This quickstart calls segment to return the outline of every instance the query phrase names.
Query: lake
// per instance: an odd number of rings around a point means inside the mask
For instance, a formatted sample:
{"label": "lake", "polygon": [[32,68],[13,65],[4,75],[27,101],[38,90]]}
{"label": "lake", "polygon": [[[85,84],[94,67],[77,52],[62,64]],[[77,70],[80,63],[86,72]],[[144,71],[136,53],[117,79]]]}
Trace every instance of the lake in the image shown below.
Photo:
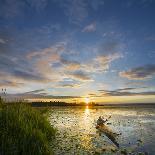
{"label": "lake", "polygon": [[[56,141],[54,145],[54,149],[56,154],[70,155],[71,154],[128,154],[126,153],[135,154],[146,154],[153,155],[155,151],[155,108],[151,107],[117,107],[112,108],[112,107],[107,108],[101,107],[92,108],[86,107],[52,107],[50,110],[50,114],[49,119],[51,123],[58,129]],[[118,147],[109,139],[105,133],[100,132],[95,128],[96,124],[96,120],[97,120],[99,116],[103,116],[106,118],[111,117],[107,123],[107,126],[111,132],[117,133],[116,140],[120,146]]]}

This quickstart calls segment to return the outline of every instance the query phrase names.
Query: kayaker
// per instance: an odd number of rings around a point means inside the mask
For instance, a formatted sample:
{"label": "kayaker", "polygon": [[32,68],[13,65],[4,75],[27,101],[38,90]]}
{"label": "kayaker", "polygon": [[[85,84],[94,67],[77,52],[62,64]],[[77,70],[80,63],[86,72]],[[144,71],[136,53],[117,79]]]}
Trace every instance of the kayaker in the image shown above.
{"label": "kayaker", "polygon": [[108,121],[109,120],[105,119],[100,116],[97,121],[97,125],[101,125]]}

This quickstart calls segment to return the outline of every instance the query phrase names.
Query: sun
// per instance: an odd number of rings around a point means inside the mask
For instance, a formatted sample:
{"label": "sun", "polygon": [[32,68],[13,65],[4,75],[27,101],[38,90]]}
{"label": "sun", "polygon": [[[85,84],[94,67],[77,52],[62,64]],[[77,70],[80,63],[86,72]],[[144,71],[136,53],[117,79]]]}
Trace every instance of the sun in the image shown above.
{"label": "sun", "polygon": [[84,99],[86,104],[87,104],[91,101],[90,100],[88,97]]}

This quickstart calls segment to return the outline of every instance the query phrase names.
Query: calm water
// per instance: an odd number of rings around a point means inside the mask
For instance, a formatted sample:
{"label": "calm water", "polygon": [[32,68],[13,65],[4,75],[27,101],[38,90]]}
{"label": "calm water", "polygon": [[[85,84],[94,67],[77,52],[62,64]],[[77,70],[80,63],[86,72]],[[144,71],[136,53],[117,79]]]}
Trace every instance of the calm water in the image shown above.
{"label": "calm water", "polygon": [[[126,153],[134,154],[143,153],[153,155],[155,154],[155,108],[141,108],[143,107],[137,108],[106,108],[100,107],[91,109],[87,108],[89,107],[83,108],[62,107],[58,108],[54,107],[56,108],[51,108],[50,113],[50,117],[49,117],[51,124],[57,127],[58,131],[57,137],[57,141],[54,147],[56,154],[116,154]],[[116,133],[121,134],[115,138],[121,147],[117,148],[112,142],[104,133],[100,133],[95,127],[96,121],[99,116],[103,116],[107,118],[111,116],[109,120],[107,125],[109,129]]]}

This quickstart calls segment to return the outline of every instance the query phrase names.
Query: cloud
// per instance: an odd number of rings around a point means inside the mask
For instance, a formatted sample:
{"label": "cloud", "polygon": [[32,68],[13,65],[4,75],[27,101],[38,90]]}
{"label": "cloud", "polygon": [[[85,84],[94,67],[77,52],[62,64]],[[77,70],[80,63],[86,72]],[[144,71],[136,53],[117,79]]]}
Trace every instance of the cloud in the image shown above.
{"label": "cloud", "polygon": [[79,88],[81,86],[82,82],[81,81],[79,82],[78,80],[70,79],[64,79],[64,80],[59,82],[56,86],[56,87],[61,88]]}
{"label": "cloud", "polygon": [[129,92],[125,91],[127,92],[123,91],[125,92],[110,91],[107,91],[103,93],[103,96],[140,96],[145,95],[143,96],[148,95],[155,95],[155,92],[154,91],[146,92]]}
{"label": "cloud", "polygon": [[140,96],[145,95],[143,96],[147,95],[145,96],[151,95],[155,95],[155,91],[149,91],[137,92],[134,90],[140,89],[142,88],[120,88],[122,89],[110,90],[97,90],[101,93],[100,97],[109,96]]}
{"label": "cloud", "polygon": [[30,61],[32,58],[36,58],[38,59],[44,57],[49,58],[47,57],[51,57],[51,60],[58,60],[59,58],[59,53],[61,53],[64,49],[65,47],[63,43],[58,43],[60,44],[57,44],[54,46],[42,49],[38,51],[32,51],[27,54],[27,57]]}
{"label": "cloud", "polygon": [[99,71],[97,72],[106,71],[108,68],[109,70],[109,65],[115,60],[119,59],[123,57],[123,52],[122,54],[123,47],[122,43],[120,41],[112,40],[109,40],[105,41],[96,48],[96,57],[94,58],[93,65],[94,70]]}
{"label": "cloud", "polygon": [[96,31],[96,24],[94,23],[92,23],[83,28],[82,32],[92,32]]}
{"label": "cloud", "polygon": [[81,70],[76,70],[78,71],[75,71],[68,74],[73,78],[84,81],[91,81],[92,80],[88,73]]}
{"label": "cloud", "polygon": [[45,91],[45,89],[37,89],[39,90],[28,91],[30,92],[25,92],[25,94],[37,94]]}
{"label": "cloud", "polygon": [[1,44],[5,44],[6,42],[4,39],[0,38],[0,42]]}
{"label": "cloud", "polygon": [[37,10],[35,11],[39,12],[45,9],[48,4],[48,0],[26,0],[26,4],[31,7],[31,8]]}
{"label": "cloud", "polygon": [[59,74],[61,74],[58,70],[58,69],[53,68],[53,64],[60,61],[61,57],[60,56],[63,51],[64,51],[65,47],[66,46],[62,43],[57,43],[59,44],[54,45],[51,47],[43,49],[39,51],[30,52],[27,56],[28,61],[31,63],[32,63],[32,67],[34,68],[36,74],[37,72],[40,76],[52,81],[58,80],[62,78],[62,75]]}
{"label": "cloud", "polygon": [[89,73],[89,74],[102,73],[106,72],[110,68],[110,64],[114,61],[124,57],[123,52],[123,46],[121,42],[115,40],[110,41],[108,40],[101,43],[100,43],[93,48],[93,47],[90,49],[85,49],[90,52],[91,52],[91,55],[89,55],[89,60],[88,58],[85,62],[81,63],[81,70],[83,70]]}
{"label": "cloud", "polygon": [[[59,96],[49,95],[45,93],[42,93],[38,94],[34,92],[36,91],[32,92],[34,91],[30,92],[23,93],[11,94],[7,94],[5,97],[6,98],[10,99],[9,100],[14,99],[18,100],[16,99],[26,99],[24,100],[29,99],[70,99],[83,98],[80,96]],[[0,94],[0,96],[4,97],[4,96],[4,94]]]}
{"label": "cloud", "polygon": [[76,88],[80,86],[81,85],[75,84],[62,84],[61,87],[67,88],[65,87],[72,88]]}
{"label": "cloud", "polygon": [[39,12],[45,9],[48,4],[48,0],[27,0],[23,1],[19,0],[4,0],[3,4],[1,4],[0,8],[1,12],[0,10],[0,16],[4,18],[11,18],[18,17],[24,14],[25,10],[33,9],[31,10],[38,12]]}
{"label": "cloud", "polygon": [[20,78],[24,80],[32,81],[45,82],[49,82],[50,80],[41,75],[31,72],[18,70],[13,70],[15,71],[11,74],[14,76],[18,78]]}
{"label": "cloud", "polygon": [[99,68],[96,70],[100,71],[104,71],[110,68],[109,67],[109,66],[111,62],[118,59],[124,57],[119,53],[113,53],[115,54],[103,55],[97,56],[95,59],[95,65],[94,63],[95,68]]}
{"label": "cloud", "polygon": [[96,0],[98,1],[94,0],[90,0],[89,3],[90,1],[91,6],[95,11],[98,10],[99,7],[103,5],[104,5],[104,0]]}
{"label": "cloud", "polygon": [[109,41],[109,39],[105,41],[101,44],[100,45],[97,50],[99,54],[103,55],[107,55],[117,53],[121,53],[123,48],[123,44],[119,41],[118,40],[114,40],[110,39]]}
{"label": "cloud", "polygon": [[4,88],[9,87],[21,87],[25,84],[24,83],[20,83],[13,81],[4,80],[0,80],[0,87],[6,87]]}
{"label": "cloud", "polygon": [[63,45],[60,43],[61,44],[57,45],[47,48],[37,51],[31,52],[26,55],[26,59],[24,55],[17,55],[17,53],[13,54],[15,55],[13,56],[7,53],[1,54],[0,61],[0,74],[2,75],[0,78],[2,78],[2,77],[9,81],[15,80],[19,80],[22,83],[34,82],[39,84],[40,83],[45,83],[54,81],[61,77],[61,74],[58,78],[56,72],[57,71],[53,71],[51,65],[51,63],[59,60],[59,56],[61,52],[63,49]]}
{"label": "cloud", "polygon": [[71,70],[76,70],[80,69],[81,66],[79,62],[75,61],[71,61],[63,58],[61,56],[60,61],[61,63],[66,66],[66,69]]}
{"label": "cloud", "polygon": [[133,68],[127,71],[120,72],[119,75],[122,77],[127,78],[131,80],[142,80],[146,79],[151,78],[155,75],[155,65],[153,64],[148,64],[150,65],[146,65],[139,67]]}
{"label": "cloud", "polygon": [[98,8],[104,4],[103,0],[88,0],[90,1],[86,0],[63,0],[65,1],[59,0],[55,0],[55,2],[59,4],[64,10],[65,15],[68,17],[69,21],[70,22],[78,25],[82,23],[89,15],[90,14],[90,10],[91,8],[91,12],[97,11]]}
{"label": "cloud", "polygon": [[10,0],[12,1],[8,0],[4,0],[3,5],[1,4],[0,8],[1,12],[0,10],[0,16],[4,18],[12,18],[20,15],[20,14],[23,10],[24,5],[25,5],[24,1],[16,0]]}
{"label": "cloud", "polygon": [[65,2],[60,0],[55,2],[59,2],[60,5],[64,10],[65,15],[68,17],[69,21],[70,22],[76,24],[78,24],[82,22],[88,15],[87,4],[85,0],[66,0]]}

